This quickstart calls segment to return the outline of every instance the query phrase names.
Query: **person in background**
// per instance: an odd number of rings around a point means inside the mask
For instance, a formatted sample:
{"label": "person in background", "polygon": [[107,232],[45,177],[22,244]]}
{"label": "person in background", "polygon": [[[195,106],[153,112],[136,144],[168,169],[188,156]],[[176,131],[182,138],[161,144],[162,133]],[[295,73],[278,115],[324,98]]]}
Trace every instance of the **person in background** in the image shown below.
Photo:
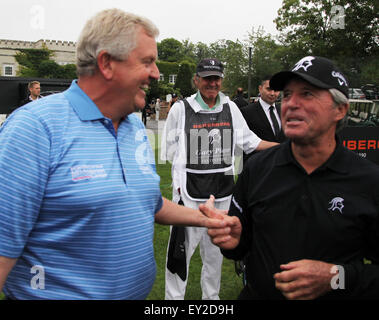
{"label": "person in background", "polygon": [[[277,73],[270,79],[270,88],[277,91],[283,90],[281,117],[284,133],[290,139],[278,146],[257,154],[250,158],[238,179],[229,212],[228,228],[208,229],[213,242],[221,247],[225,257],[238,260],[246,256],[247,284],[239,295],[241,299],[379,299],[379,189],[377,185],[379,179],[379,167],[342,146],[337,133],[344,125],[349,105],[347,78],[330,59],[314,56],[307,56],[297,62],[291,70]],[[370,264],[366,264],[364,259],[370,260]]]}
{"label": "person in background", "polygon": [[240,109],[247,106],[248,104],[248,103],[243,96],[243,88],[239,87],[236,91],[236,95],[233,101]]}
{"label": "person in background", "polygon": [[172,96],[172,98],[169,103],[168,108],[168,112],[171,110],[172,106],[176,101],[177,103],[178,97],[176,93],[173,93]]}
{"label": "person in background", "polygon": [[[265,76],[258,87],[260,96],[257,102],[250,104],[240,110],[245,119],[250,129],[257,134],[260,138],[268,141],[272,141],[280,143],[286,140],[285,136],[282,129],[280,115],[280,106],[275,105],[275,101],[279,98],[280,91],[276,91],[270,88],[270,80],[271,76]],[[244,161],[246,162],[249,156],[245,155]]]}
{"label": "person in background", "polygon": [[20,106],[22,106],[30,102],[37,100],[41,98],[40,93],[41,88],[40,86],[40,82],[36,81],[32,81],[28,83],[28,88],[29,94],[25,99],[21,101]]}
{"label": "person in background", "polygon": [[150,111],[150,106],[146,100],[146,103],[143,109],[142,110],[142,121],[144,124],[146,128],[147,120],[147,114],[149,109]]}
{"label": "person in background", "polygon": [[[238,107],[226,96],[220,92],[223,78],[223,64],[217,59],[204,59],[198,64],[194,82],[198,90],[196,94],[175,103],[172,107],[167,118],[162,136],[161,159],[172,161],[173,201],[191,208],[196,209],[208,199],[211,194],[215,197],[215,205],[217,209],[228,209],[234,184],[234,165],[235,151],[237,146],[249,153],[256,149],[262,150],[278,144],[265,141],[256,136],[248,127]],[[212,244],[205,228],[187,227],[182,228],[172,227],[170,235],[167,257],[165,299],[184,299],[187,281],[187,275],[191,257],[198,245],[200,245],[200,253],[203,265],[201,275],[202,299],[211,300],[219,299],[222,260],[222,256],[219,249]]]}
{"label": "person in background", "polygon": [[160,111],[161,106],[160,104],[161,102],[159,98],[156,99],[155,107],[156,117],[156,121],[159,121]]}

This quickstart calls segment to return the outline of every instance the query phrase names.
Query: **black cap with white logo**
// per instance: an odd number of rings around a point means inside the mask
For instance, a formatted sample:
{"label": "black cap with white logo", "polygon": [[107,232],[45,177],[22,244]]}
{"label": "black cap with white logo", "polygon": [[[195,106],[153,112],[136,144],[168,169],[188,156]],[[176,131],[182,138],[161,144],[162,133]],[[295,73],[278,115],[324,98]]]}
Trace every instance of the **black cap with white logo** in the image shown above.
{"label": "black cap with white logo", "polygon": [[288,81],[297,76],[317,87],[327,89],[335,88],[343,93],[348,99],[348,84],[346,76],[337,68],[331,60],[322,57],[312,56],[307,56],[298,61],[294,66],[291,71],[283,71],[276,74],[271,78],[270,83],[271,88],[278,91],[283,90]]}
{"label": "black cap with white logo", "polygon": [[203,77],[214,76],[224,77],[223,70],[224,68],[222,64],[219,60],[215,59],[204,59],[202,60],[201,60],[197,67],[196,71],[197,75],[198,75],[203,78]]}

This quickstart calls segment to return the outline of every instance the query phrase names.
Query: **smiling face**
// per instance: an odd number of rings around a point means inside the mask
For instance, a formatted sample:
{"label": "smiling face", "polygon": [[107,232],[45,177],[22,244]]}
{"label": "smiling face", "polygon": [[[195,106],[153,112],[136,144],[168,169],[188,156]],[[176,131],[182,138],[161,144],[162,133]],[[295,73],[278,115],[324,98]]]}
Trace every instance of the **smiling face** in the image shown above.
{"label": "smiling face", "polygon": [[216,102],[219,91],[221,90],[222,78],[218,76],[210,76],[202,78],[203,77],[196,76],[195,81],[195,83],[200,92],[203,99],[205,103],[207,103],[209,107],[213,107]]}
{"label": "smiling face", "polygon": [[157,48],[155,39],[150,37],[141,27],[137,35],[137,46],[129,55],[127,59],[122,61],[114,60],[112,61],[114,70],[114,95],[118,98],[122,98],[125,103],[125,110],[129,113],[139,109],[141,110],[145,107],[146,92],[152,79],[159,79],[159,71],[156,64],[157,54]]}
{"label": "smiling face", "polygon": [[336,123],[344,117],[347,109],[342,106],[335,106],[331,95],[327,89],[322,89],[315,87],[308,83],[300,79],[293,79],[287,83],[283,91],[283,96],[281,108],[282,116],[282,125],[285,135],[296,143],[303,144],[307,144],[321,141],[325,137],[334,138],[335,133]]}

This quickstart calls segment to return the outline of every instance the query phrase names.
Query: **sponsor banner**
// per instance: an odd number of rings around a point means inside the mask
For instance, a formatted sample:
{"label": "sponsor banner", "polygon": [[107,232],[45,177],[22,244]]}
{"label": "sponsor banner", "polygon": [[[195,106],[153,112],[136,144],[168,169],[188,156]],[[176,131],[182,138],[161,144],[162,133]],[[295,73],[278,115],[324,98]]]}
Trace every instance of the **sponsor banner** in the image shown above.
{"label": "sponsor banner", "polygon": [[343,145],[350,150],[356,152],[362,157],[374,162],[374,163],[379,164],[379,127],[373,126],[371,127],[347,127],[342,130],[339,134],[343,142]]}

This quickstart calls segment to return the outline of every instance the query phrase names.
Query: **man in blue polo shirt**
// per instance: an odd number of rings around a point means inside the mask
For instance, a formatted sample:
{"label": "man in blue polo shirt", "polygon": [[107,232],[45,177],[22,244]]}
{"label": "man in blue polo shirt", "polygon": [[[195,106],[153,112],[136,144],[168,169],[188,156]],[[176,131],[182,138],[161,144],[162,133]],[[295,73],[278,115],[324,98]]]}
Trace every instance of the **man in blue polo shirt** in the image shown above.
{"label": "man in blue polo shirt", "polygon": [[145,91],[151,80],[160,78],[155,62],[157,57],[156,37],[159,31],[149,20],[115,9],[102,11],[91,19],[84,28],[77,45],[77,68],[79,79],[65,92],[50,96],[16,110],[0,129],[0,288],[9,299],[145,299],[153,285],[156,270],[153,249],[154,222],[165,224],[184,224],[202,226],[223,225],[220,220],[206,218],[200,211],[182,207],[162,198],[159,188],[159,177],[156,173],[153,153],[149,145],[143,123],[132,113],[145,106]]}

